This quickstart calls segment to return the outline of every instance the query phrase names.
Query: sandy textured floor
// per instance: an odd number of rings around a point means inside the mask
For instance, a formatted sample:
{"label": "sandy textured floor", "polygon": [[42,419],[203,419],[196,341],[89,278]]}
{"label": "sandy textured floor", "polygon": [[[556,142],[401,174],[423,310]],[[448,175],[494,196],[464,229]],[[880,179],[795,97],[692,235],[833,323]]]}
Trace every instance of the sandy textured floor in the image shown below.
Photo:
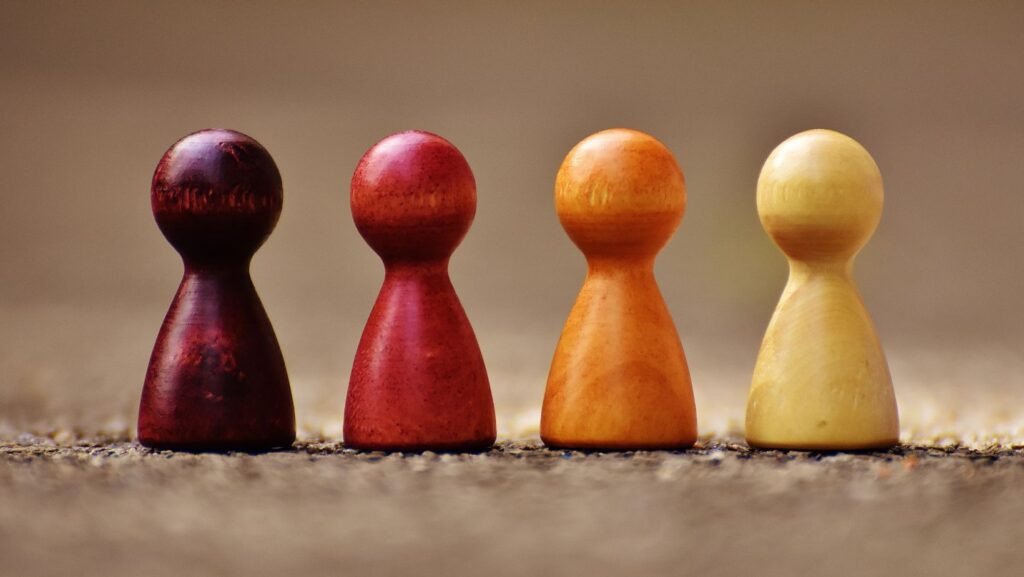
{"label": "sandy textured floor", "polygon": [[742,445],[714,442],[685,453],[647,452],[612,454],[548,451],[530,443],[504,443],[489,453],[473,455],[358,454],[333,443],[302,443],[295,450],[258,455],[157,453],[123,441],[76,442],[72,447],[28,436],[0,445],[0,572],[4,575],[429,575],[1019,575],[1024,553],[1019,546],[1024,516],[1024,450],[903,447],[872,454],[815,454],[747,451]]}
{"label": "sandy textured floor", "polygon": [[352,453],[338,446],[345,380],[359,326],[332,333],[321,327],[284,323],[279,331],[288,360],[302,441],[296,450],[259,455],[152,453],[131,442],[141,379],[162,311],[158,305],[142,311],[41,306],[0,308],[15,329],[0,334],[0,576],[361,575],[859,575],[1020,575],[1024,556],[1024,412],[1024,389],[1018,382],[1024,366],[1013,339],[951,343],[897,340],[887,346],[901,411],[902,437],[908,447],[883,454],[748,453],[737,441],[758,335],[729,340],[692,337],[687,340],[704,448],[684,453],[581,454],[546,451],[536,445],[539,405],[555,331],[531,333],[480,331],[498,410],[502,444],[493,452],[477,455],[393,455]]}

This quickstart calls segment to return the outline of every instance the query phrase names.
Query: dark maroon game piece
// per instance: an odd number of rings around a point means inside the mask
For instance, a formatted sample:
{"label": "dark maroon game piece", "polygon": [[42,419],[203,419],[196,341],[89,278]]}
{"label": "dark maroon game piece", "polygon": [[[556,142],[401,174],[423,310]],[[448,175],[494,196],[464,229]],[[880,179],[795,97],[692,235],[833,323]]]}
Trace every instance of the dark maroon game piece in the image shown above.
{"label": "dark maroon game piece", "polygon": [[358,230],[385,263],[385,280],[362,336],[352,371],[345,409],[344,438],[346,446],[363,449],[405,451],[483,449],[492,445],[496,436],[495,416],[489,381],[475,335],[449,279],[447,263],[471,225],[476,209],[475,179],[464,157],[451,143],[432,133],[413,131],[392,135],[371,148],[360,161],[351,183],[351,209]]}
{"label": "dark maroon game piece", "polygon": [[295,418],[288,377],[277,339],[248,273],[251,258],[273,230],[281,213],[283,196],[280,173],[268,152],[254,139],[232,130],[212,129],[190,134],[173,145],[159,162],[152,181],[152,209],[159,229],[184,259],[184,277],[162,325],[149,363],[139,411],[138,436],[142,444],[152,447],[198,450],[256,450],[290,446],[295,437]]}

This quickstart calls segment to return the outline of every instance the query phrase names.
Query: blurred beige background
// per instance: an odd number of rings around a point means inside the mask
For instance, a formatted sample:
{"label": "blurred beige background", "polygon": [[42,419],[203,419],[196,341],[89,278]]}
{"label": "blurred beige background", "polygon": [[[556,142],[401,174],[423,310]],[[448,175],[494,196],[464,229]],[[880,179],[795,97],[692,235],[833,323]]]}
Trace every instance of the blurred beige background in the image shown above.
{"label": "blurred beige background", "polygon": [[274,155],[285,181],[285,209],[276,231],[254,261],[253,274],[287,358],[303,434],[337,436],[348,373],[358,338],[383,276],[380,263],[356,232],[347,207],[348,179],[361,154],[384,135],[411,127],[438,132],[459,146],[475,170],[480,201],[474,227],[453,260],[452,277],[474,324],[488,364],[505,436],[532,435],[551,353],[584,274],[584,261],[561,230],[552,208],[553,176],[564,154],[586,134],[621,125],[651,132],[673,149],[687,177],[689,206],[681,228],[659,259],[658,277],[691,361],[703,434],[735,434],[762,332],[786,279],[785,261],[759,227],[753,194],[761,163],[776,144],[797,131],[822,126],[850,134],[871,150],[883,172],[888,197],[881,227],[857,263],[859,283],[888,351],[903,414],[904,437],[1024,444],[1024,359],[1022,353],[1024,101],[1024,4],[1015,2],[618,2],[279,3],[265,2],[2,2],[0,6],[0,365],[0,436],[32,431],[58,435],[133,432],[136,405],[152,342],[180,277],[180,261],[151,220],[148,185],[157,159],[178,137],[206,126],[230,127],[254,136]]}

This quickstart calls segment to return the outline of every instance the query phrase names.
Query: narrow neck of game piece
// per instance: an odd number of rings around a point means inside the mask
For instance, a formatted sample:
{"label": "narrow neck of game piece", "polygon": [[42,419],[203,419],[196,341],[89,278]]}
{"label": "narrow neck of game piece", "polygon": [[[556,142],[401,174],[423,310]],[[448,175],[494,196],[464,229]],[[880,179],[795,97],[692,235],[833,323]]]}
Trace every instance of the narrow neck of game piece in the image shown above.
{"label": "narrow neck of game piece", "polygon": [[857,291],[852,275],[852,260],[836,260],[827,261],[823,260],[810,262],[794,260],[790,260],[790,274],[782,295],[782,299],[786,299],[800,289],[811,285],[820,286],[845,287],[843,291],[852,290],[855,295]]}
{"label": "narrow neck of game piece", "polygon": [[239,261],[235,261],[227,263],[219,262],[205,262],[188,259],[183,259],[185,277],[193,277],[205,279],[227,281],[238,278],[248,279],[250,276],[250,257]]}
{"label": "narrow neck of game piece", "polygon": [[173,307],[187,319],[210,319],[210,322],[218,322],[227,314],[253,314],[258,311],[262,316],[262,306],[251,279],[247,263],[242,265],[212,267],[208,266],[187,266],[177,292]]}
{"label": "narrow neck of game piece", "polygon": [[167,318],[186,319],[188,324],[199,323],[209,323],[218,324],[229,318],[256,314],[265,322],[265,314],[250,277],[247,265],[213,267],[205,266],[187,266]]}
{"label": "narrow neck of game piece", "polygon": [[450,257],[436,259],[414,260],[389,260],[384,262],[385,270],[385,280],[398,280],[410,278],[442,278],[447,280],[449,276],[448,267]]}
{"label": "narrow neck of game piece", "polygon": [[255,292],[250,274],[248,260],[242,264],[220,265],[213,266],[187,263],[178,293],[179,297],[183,296],[201,301],[208,301],[212,303],[239,298],[248,298],[249,293]]}
{"label": "narrow neck of game piece", "polygon": [[653,277],[654,256],[645,256],[641,257],[633,256],[626,257],[614,256],[587,257],[588,276],[636,278]]}
{"label": "narrow neck of game piece", "polygon": [[789,259],[790,271],[790,278],[796,280],[800,280],[820,275],[829,276],[834,276],[852,279],[852,270],[853,260],[845,258],[840,259],[805,261],[793,259]]}

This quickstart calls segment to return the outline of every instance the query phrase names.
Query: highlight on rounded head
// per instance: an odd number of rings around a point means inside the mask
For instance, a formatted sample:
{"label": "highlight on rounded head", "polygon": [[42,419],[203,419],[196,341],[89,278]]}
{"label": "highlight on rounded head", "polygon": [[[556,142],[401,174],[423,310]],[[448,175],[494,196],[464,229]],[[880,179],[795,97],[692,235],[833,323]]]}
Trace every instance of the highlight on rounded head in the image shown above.
{"label": "highlight on rounded head", "polygon": [[798,258],[841,257],[854,255],[867,241],[879,224],[884,202],[884,190],[879,168],[867,150],[854,139],[833,130],[815,129],[796,134],[778,145],[767,158],[759,177],[757,191],[757,209],[764,228],[785,253]]}
{"label": "highlight on rounded head", "polygon": [[582,140],[566,156],[556,177],[556,206],[559,212],[570,212],[575,210],[634,213],[639,212],[684,212],[686,200],[685,180],[674,157],[667,147],[651,135],[632,129],[617,128],[600,131]]}
{"label": "highlight on rounded head", "polygon": [[596,133],[579,142],[566,156],[556,177],[555,194],[555,207],[561,223],[575,243],[586,252],[605,251],[647,253],[652,254],[665,244],[679,224],[685,211],[686,201],[685,178],[670,150],[653,136],[633,129],[615,128]]}
{"label": "highlight on rounded head", "polygon": [[155,169],[151,189],[152,211],[159,227],[171,244],[186,258],[201,262],[233,261],[250,257],[268,237],[279,219],[283,203],[283,189],[280,173],[270,153],[252,137],[230,129],[205,129],[188,135],[179,140],[166,151]]}
{"label": "highlight on rounded head", "polygon": [[468,231],[476,212],[476,189],[475,178],[464,156],[451,142],[433,133],[422,131],[405,131],[388,136],[369,149],[360,160],[351,180],[350,201],[353,218],[358,230],[376,252],[386,258],[440,258],[451,254]]}

